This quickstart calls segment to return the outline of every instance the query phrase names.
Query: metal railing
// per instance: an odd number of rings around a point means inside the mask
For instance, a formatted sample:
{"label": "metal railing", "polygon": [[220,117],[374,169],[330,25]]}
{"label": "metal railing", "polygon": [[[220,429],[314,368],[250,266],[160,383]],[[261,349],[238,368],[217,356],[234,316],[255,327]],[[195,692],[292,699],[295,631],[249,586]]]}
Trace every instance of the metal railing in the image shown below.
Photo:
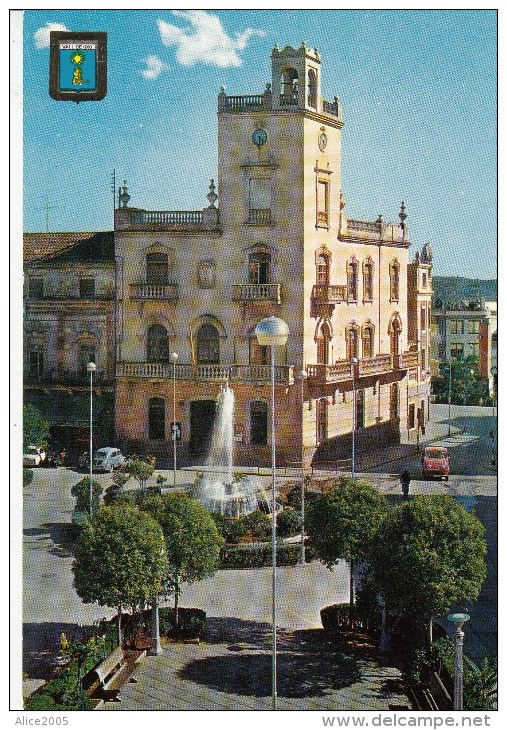
{"label": "metal railing", "polygon": [[323,112],[337,117],[341,119],[341,105],[336,96],[332,103],[325,100],[322,101]]}
{"label": "metal railing", "polygon": [[203,222],[203,211],[132,211],[130,217],[131,224],[152,225],[150,224],[165,225],[201,225]]}
{"label": "metal railing", "polygon": [[238,285],[233,285],[233,300],[238,301],[267,301],[281,303],[281,284],[240,284]]}
{"label": "metal railing", "polygon": [[271,209],[267,208],[265,209],[250,209],[249,211],[247,223],[249,224],[262,225],[268,225],[272,223]]}

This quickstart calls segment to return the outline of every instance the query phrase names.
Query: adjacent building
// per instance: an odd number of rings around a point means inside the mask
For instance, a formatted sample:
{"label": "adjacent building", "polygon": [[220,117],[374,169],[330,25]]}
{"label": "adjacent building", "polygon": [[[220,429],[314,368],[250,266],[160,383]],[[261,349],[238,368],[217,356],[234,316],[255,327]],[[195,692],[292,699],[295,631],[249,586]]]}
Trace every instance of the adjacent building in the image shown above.
{"label": "adjacent building", "polygon": [[[77,401],[82,383],[64,383],[67,370],[85,374],[85,360],[95,358],[104,384],[101,394],[111,396],[114,381],[114,429],[116,442],[127,450],[172,455],[172,435],[176,433],[179,460],[199,460],[208,446],[219,388],[227,381],[235,392],[234,434],[238,464],[269,461],[271,439],[271,396],[269,351],[258,345],[253,331],[260,320],[272,315],[285,319],[290,329],[288,344],[275,352],[275,418],[278,461],[347,459],[353,430],[358,449],[399,440],[401,434],[415,440],[429,419],[431,287],[432,262],[429,244],[409,262],[407,212],[402,202],[395,222],[359,219],[347,213],[341,183],[341,151],[342,109],[337,97],[326,102],[321,95],[322,58],[316,49],[301,47],[273,48],[271,81],[260,94],[228,95],[222,89],[218,97],[218,180],[209,184],[206,207],[197,211],[153,211],[132,205],[126,183],[120,187],[113,234],[64,234],[84,237],[63,250],[30,262],[27,271],[26,357],[27,391],[31,394],[64,390]],[[95,236],[104,241],[108,254],[98,261]],[[30,278],[44,281],[31,287]],[[59,287],[67,287],[60,301]]]}

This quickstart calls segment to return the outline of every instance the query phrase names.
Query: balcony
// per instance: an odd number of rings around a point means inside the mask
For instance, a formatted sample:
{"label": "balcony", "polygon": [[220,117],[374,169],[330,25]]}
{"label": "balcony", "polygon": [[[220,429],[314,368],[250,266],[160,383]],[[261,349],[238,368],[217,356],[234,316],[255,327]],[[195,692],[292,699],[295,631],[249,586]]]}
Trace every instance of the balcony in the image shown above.
{"label": "balcony", "polygon": [[271,110],[271,93],[267,92],[263,94],[255,95],[227,96],[224,91],[218,98],[218,107],[220,112],[230,112],[234,113],[241,112],[247,112],[267,110]]}
{"label": "balcony", "polygon": [[[23,378],[25,386],[37,386],[41,387],[68,386],[89,387],[90,383],[90,375],[85,371],[66,370],[59,373],[54,370],[50,371],[41,373],[35,373],[25,372]],[[95,371],[93,378],[93,382],[94,386],[112,386],[114,383],[114,379],[111,373],[100,371]]]}
{"label": "balcony", "polygon": [[393,368],[393,356],[390,354],[383,354],[370,358],[364,358],[360,360],[358,366],[359,376],[377,375],[391,371]]}
{"label": "balcony", "polygon": [[281,284],[241,284],[239,285],[233,285],[233,301],[250,302],[271,302],[281,304]]}
{"label": "balcony", "polygon": [[271,209],[268,208],[264,209],[250,209],[248,215],[247,224],[252,225],[271,225],[272,223]]}
{"label": "balcony", "polygon": [[322,285],[318,284],[313,286],[312,293],[312,298],[319,303],[330,304],[334,304],[346,301],[347,299],[347,287],[344,285]]}
{"label": "balcony", "polygon": [[178,300],[178,284],[130,284],[130,299],[142,301],[149,300]]}
{"label": "balcony", "polygon": [[136,208],[123,207],[115,210],[115,229],[120,230],[140,230],[173,231],[194,232],[215,230],[220,232],[219,213],[218,208],[212,207],[203,210],[191,211],[152,211]]}
{"label": "balcony", "polygon": [[358,220],[344,217],[342,227],[340,233],[341,237],[365,240],[378,241],[382,241],[394,243],[402,243],[408,246],[408,228],[406,224],[390,223],[386,223],[380,218],[376,221],[370,221]]}
{"label": "balcony", "polygon": [[280,106],[298,106],[299,101],[298,98],[298,92],[293,92],[286,94],[280,94]]}
{"label": "balcony", "polygon": [[[269,365],[237,365],[203,364],[198,365],[184,364],[177,364],[175,374],[176,380],[214,382],[269,382],[271,378],[271,369]],[[123,377],[139,379],[169,379],[173,377],[173,364],[166,363],[125,362],[117,363],[116,373],[117,377]],[[289,385],[293,383],[293,369],[289,366],[277,365],[275,369],[275,383]]]}
{"label": "balcony", "polygon": [[394,362],[394,369],[401,370],[416,368],[419,366],[419,352],[415,351],[410,351],[393,356]]}

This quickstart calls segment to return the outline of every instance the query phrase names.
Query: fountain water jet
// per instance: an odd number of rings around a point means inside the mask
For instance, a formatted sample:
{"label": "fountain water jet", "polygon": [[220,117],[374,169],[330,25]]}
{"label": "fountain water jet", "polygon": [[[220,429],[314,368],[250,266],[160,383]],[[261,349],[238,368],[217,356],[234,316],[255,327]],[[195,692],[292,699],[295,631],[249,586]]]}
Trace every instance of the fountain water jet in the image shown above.
{"label": "fountain water jet", "polygon": [[256,476],[245,476],[240,479],[235,480],[233,474],[234,418],[234,393],[227,383],[220,388],[210,447],[205,463],[206,471],[194,486],[193,495],[209,512],[218,512],[227,517],[236,518],[248,514],[258,508],[258,501],[257,494],[263,491]]}

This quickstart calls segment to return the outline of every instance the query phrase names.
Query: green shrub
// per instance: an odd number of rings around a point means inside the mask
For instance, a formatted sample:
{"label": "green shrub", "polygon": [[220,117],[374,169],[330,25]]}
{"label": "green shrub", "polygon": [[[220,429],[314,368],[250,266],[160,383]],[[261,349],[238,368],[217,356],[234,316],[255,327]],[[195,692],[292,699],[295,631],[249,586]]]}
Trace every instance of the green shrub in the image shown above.
{"label": "green shrub", "polygon": [[[76,503],[75,510],[79,512],[89,512],[90,508],[90,477],[86,476],[73,486],[71,490],[72,496],[76,497]],[[93,480],[92,483],[92,511],[95,512],[100,507],[101,497],[103,490],[101,484]]]}
{"label": "green shrub", "polygon": [[366,628],[366,620],[356,605],[352,606],[348,603],[341,603],[328,606],[320,610],[322,626],[323,625],[324,630],[338,632],[352,628],[360,629],[362,630]]}
{"label": "green shrub", "polygon": [[28,711],[53,711],[61,709],[50,695],[41,692],[32,695],[24,701],[24,709]]}
{"label": "green shrub", "polygon": [[33,478],[33,470],[28,468],[23,468],[23,487],[27,486],[32,482]]}
{"label": "green shrub", "polygon": [[[272,550],[270,542],[261,544],[256,544],[233,546],[226,546],[222,549],[220,567],[223,569],[244,569],[262,567],[269,567],[272,563]],[[298,564],[301,553],[300,545],[279,543],[277,546],[277,565],[282,566],[290,566]]]}
{"label": "green shrub", "polygon": [[233,519],[227,518],[220,513],[210,513],[213,519],[219,533],[226,543],[231,544],[235,544],[239,543],[244,534],[245,530],[242,519]]}
{"label": "green shrub", "polygon": [[301,518],[301,514],[291,507],[285,507],[277,516],[277,532],[282,537],[292,536],[298,533],[301,529],[302,522]]}
{"label": "green shrub", "polygon": [[[204,610],[193,608],[179,608],[178,612],[179,622],[179,637],[190,639],[201,638],[204,634],[206,618],[206,614]],[[174,625],[174,608],[170,607],[159,608],[159,629],[161,635],[174,636],[175,632]]]}
{"label": "green shrub", "polygon": [[47,683],[37,692],[25,701],[25,709],[30,710],[92,710],[92,702],[88,696],[78,685],[76,675],[70,669],[66,669],[60,677]]}
{"label": "green shrub", "polygon": [[259,510],[257,509],[240,519],[240,521],[243,527],[243,534],[248,537],[251,537],[253,541],[256,540],[263,541],[270,538],[272,527],[270,518]]}

